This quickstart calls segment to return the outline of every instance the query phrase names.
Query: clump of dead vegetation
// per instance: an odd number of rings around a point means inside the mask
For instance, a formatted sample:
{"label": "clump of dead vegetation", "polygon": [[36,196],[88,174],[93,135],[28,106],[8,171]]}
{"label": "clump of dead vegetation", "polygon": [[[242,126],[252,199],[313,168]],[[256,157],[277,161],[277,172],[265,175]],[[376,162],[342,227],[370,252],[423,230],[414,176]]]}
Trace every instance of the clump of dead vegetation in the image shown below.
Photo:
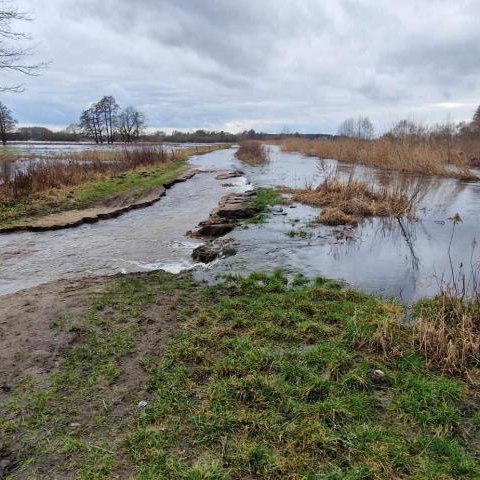
{"label": "clump of dead vegetation", "polygon": [[464,179],[477,179],[470,169],[480,163],[480,141],[476,139],[460,137],[446,137],[438,135],[395,135],[389,134],[376,139],[350,138],[341,136],[330,139],[318,139],[314,140],[295,138],[285,140],[282,144],[283,151],[296,152],[324,159],[336,159],[340,161],[370,166],[379,168],[404,172],[452,177]]}
{"label": "clump of dead vegetation", "polygon": [[[415,324],[413,339],[414,343],[424,356],[429,365],[446,373],[463,373],[468,374],[470,368],[480,366],[480,266],[473,263],[473,253],[477,244],[475,239],[472,245],[472,259],[469,273],[465,275],[462,264],[459,272],[455,274],[449,249],[451,269],[451,278],[447,281],[439,280],[440,294],[433,299],[426,300],[418,304],[417,320]],[[462,220],[458,214],[452,217],[453,224],[451,244],[453,240],[456,226]]]}
{"label": "clump of dead vegetation", "polygon": [[480,365],[480,296],[465,298],[457,296],[450,291],[445,291],[435,298],[422,302],[419,306],[419,312],[417,321],[414,327],[413,341],[427,361],[429,366],[450,374],[467,373],[470,368]]}
{"label": "clump of dead vegetation", "polygon": [[240,143],[239,147],[236,154],[237,158],[246,163],[257,166],[266,164],[269,160],[269,153],[267,147],[259,141],[252,140],[248,140]]}
{"label": "clump of dead vegetation", "polygon": [[75,186],[103,178],[142,168],[163,164],[177,160],[188,155],[204,153],[211,151],[213,147],[198,147],[169,152],[161,146],[145,146],[133,149],[124,148],[117,150],[82,152],[75,152],[63,154],[30,162],[23,168],[8,172],[0,183],[0,202],[5,204],[53,189]]}
{"label": "clump of dead vegetation", "polygon": [[308,205],[323,208],[319,218],[319,223],[332,226],[345,225],[357,226],[363,219],[370,217],[405,217],[414,218],[416,208],[424,193],[419,182],[412,184],[405,179],[392,179],[386,182],[380,187],[376,187],[369,182],[356,178],[355,171],[351,173],[347,180],[342,180],[336,169],[326,175],[322,183],[315,188],[296,189],[282,188],[281,192],[293,194],[292,200]]}

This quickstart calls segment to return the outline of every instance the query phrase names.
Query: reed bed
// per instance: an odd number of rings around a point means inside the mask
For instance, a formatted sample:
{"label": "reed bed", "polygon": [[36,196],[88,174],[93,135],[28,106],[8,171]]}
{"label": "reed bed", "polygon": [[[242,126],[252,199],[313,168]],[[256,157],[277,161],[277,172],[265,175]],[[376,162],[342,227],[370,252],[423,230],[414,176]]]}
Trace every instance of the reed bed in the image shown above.
{"label": "reed bed", "polygon": [[313,140],[303,139],[288,139],[283,141],[281,146],[284,151],[295,152],[324,159],[335,159],[345,162],[404,172],[470,179],[478,178],[470,170],[470,166],[474,166],[476,147],[480,152],[480,142],[461,145],[460,141],[450,142],[427,138],[397,138],[384,136],[379,139],[367,140],[348,138],[322,139]]}
{"label": "reed bed", "polygon": [[145,146],[140,148],[105,151],[77,152],[63,154],[29,163],[25,168],[5,176],[0,186],[0,202],[7,204],[54,189],[76,186],[105,177],[117,175],[128,171],[167,163],[189,155],[210,152],[213,147],[197,147],[185,150],[168,152],[162,147]]}
{"label": "reed bed", "polygon": [[315,188],[296,189],[282,188],[281,191],[285,193],[291,193],[294,201],[313,206],[323,208],[318,220],[322,224],[334,226],[339,225],[349,225],[356,226],[364,219],[370,217],[414,217],[416,208],[424,192],[419,182],[411,183],[407,180],[393,179],[380,187],[376,187],[370,183],[356,178],[354,172],[346,180],[342,180],[336,170],[328,174],[322,183]]}
{"label": "reed bed", "polygon": [[269,160],[269,153],[267,147],[259,141],[249,140],[240,143],[239,147],[236,154],[237,158],[246,163],[252,165],[257,166],[266,164]]}

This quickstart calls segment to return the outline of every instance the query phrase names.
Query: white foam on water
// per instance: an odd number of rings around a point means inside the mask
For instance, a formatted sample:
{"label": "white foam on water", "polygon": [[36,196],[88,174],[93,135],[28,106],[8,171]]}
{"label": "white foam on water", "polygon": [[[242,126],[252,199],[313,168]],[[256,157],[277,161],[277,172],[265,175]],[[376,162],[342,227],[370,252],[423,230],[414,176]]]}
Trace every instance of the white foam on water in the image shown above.
{"label": "white foam on water", "polygon": [[134,265],[138,268],[142,270],[151,271],[162,270],[173,274],[177,274],[183,271],[187,271],[195,268],[196,264],[187,261],[175,262],[171,262],[145,263],[133,261],[127,261],[132,265]]}

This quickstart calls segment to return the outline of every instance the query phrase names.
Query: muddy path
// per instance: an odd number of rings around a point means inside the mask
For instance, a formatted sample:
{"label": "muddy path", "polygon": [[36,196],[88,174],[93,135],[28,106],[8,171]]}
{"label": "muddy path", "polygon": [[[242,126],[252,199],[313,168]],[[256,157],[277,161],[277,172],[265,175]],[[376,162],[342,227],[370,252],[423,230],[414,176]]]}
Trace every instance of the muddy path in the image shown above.
{"label": "muddy path", "polygon": [[[161,358],[167,341],[176,330],[181,317],[177,314],[177,304],[182,291],[175,288],[178,284],[184,284],[195,290],[196,286],[182,275],[175,276],[162,272],[147,274],[133,274],[127,277],[121,275],[54,282],[0,297],[0,410],[4,413],[3,421],[19,427],[10,430],[6,427],[0,430],[0,479],[12,474],[18,479],[37,478],[76,478],[68,468],[68,462],[58,466],[57,446],[50,452],[36,451],[36,442],[44,439],[42,429],[35,429],[36,440],[25,434],[22,422],[23,415],[35,416],[35,409],[42,405],[42,398],[50,398],[55,391],[60,403],[69,388],[74,389],[68,394],[72,397],[78,396],[77,385],[67,380],[63,390],[58,386],[59,376],[69,369],[69,355],[84,355],[89,358],[95,354],[93,338],[102,339],[106,328],[113,328],[107,335],[111,336],[128,329],[132,334],[135,347],[121,357],[113,380],[105,387],[100,380],[69,405],[69,412],[59,411],[51,427],[65,435],[80,435],[95,446],[102,442],[121,443],[125,433],[121,429],[121,424],[139,411],[137,406],[140,401],[150,401],[151,394],[148,390],[148,370],[144,364],[146,358]],[[141,284],[141,289],[130,297],[143,306],[141,298],[146,288],[156,299],[144,307],[140,315],[131,316],[127,314],[120,320],[116,319],[118,305],[132,292],[130,288],[122,289],[121,284],[124,279],[132,285]],[[96,311],[106,307],[104,314],[108,325],[99,325],[93,319]],[[131,471],[119,463],[115,478],[131,478]],[[100,410],[108,421],[101,425],[97,421]],[[183,304],[196,302],[193,293]],[[29,465],[23,465],[27,457],[35,460]],[[88,376],[90,367],[86,366],[83,375]],[[41,403],[34,404],[37,397]],[[35,421],[43,421],[39,416]],[[34,392],[33,398],[28,392]]]}
{"label": "muddy path", "polygon": [[54,328],[55,324],[63,319],[74,322],[83,317],[90,304],[104,292],[109,280],[102,277],[68,281],[57,281],[5,296],[0,296],[0,377],[1,381],[0,398],[0,405],[4,405],[19,378],[26,376],[41,384],[48,375],[57,368],[59,359],[76,341],[78,333],[74,332],[66,333]]}

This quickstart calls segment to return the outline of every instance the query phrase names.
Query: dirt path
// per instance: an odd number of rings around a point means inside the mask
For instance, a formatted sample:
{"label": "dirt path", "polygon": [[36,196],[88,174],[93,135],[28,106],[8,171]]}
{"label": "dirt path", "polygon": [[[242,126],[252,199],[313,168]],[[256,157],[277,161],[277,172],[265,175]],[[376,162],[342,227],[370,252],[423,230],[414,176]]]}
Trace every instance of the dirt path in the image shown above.
{"label": "dirt path", "polygon": [[55,323],[68,318],[69,323],[78,321],[95,298],[105,291],[109,279],[103,278],[92,278],[72,281],[58,281],[9,295],[0,297],[0,406],[5,405],[18,384],[28,378],[42,384],[50,373],[55,370],[62,355],[75,343],[80,333],[53,328]]}
{"label": "dirt path", "polygon": [[[72,435],[94,449],[103,444],[120,444],[126,436],[122,426],[138,412],[137,403],[143,400],[150,401],[145,360],[161,358],[166,342],[177,328],[181,317],[177,306],[182,290],[175,290],[179,281],[191,285],[187,276],[175,276],[162,272],[145,274],[137,274],[54,282],[13,294],[0,297],[0,410],[6,414],[0,422],[0,479],[12,475],[16,478],[74,478],[69,468],[70,457],[57,455],[61,444],[50,445],[50,440],[43,438],[46,431],[55,431],[59,442]],[[91,355],[95,358],[107,349],[111,338],[125,333],[125,340],[135,342],[124,352],[108,357],[108,361],[115,363],[115,371],[103,381],[99,380],[93,384],[81,384],[92,370],[98,369],[100,378],[104,378],[104,361],[77,365],[78,382],[64,377],[65,384],[59,385],[59,377],[71,368],[72,354]],[[121,454],[117,461],[115,478],[131,478],[131,469]],[[34,399],[47,399],[39,404]],[[32,423],[39,426],[29,431]]]}

